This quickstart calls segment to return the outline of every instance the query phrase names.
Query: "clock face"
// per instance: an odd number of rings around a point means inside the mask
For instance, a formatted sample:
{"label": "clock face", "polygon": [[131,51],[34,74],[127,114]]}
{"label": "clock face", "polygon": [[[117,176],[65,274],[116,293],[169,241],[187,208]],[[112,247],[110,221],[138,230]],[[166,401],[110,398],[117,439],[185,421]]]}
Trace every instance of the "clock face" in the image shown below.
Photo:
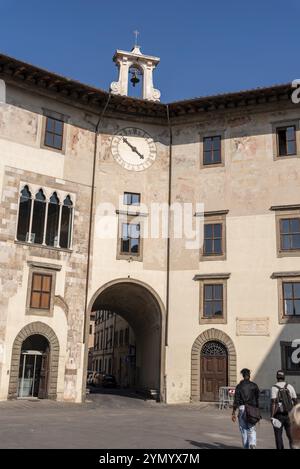
{"label": "clock face", "polygon": [[156,159],[157,151],[155,143],[152,137],[146,132],[138,128],[129,127],[122,129],[115,134],[112,140],[111,148],[112,154],[116,161],[123,167],[128,170],[137,171],[142,171],[150,167]]}

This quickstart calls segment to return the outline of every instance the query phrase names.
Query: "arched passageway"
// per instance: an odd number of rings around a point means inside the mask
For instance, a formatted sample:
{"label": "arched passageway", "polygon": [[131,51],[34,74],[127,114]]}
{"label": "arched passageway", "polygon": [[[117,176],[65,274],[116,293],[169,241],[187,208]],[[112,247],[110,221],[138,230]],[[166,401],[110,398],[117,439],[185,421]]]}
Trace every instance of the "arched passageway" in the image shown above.
{"label": "arched passageway", "polygon": [[[89,314],[99,311],[110,311],[126,320],[134,332],[135,338],[135,361],[134,380],[136,388],[145,391],[156,391],[160,400],[164,400],[164,341],[165,319],[164,307],[161,300],[155,291],[147,285],[139,281],[130,279],[120,279],[109,283],[100,288],[94,295],[90,303]],[[114,351],[112,346],[112,363],[114,363]]]}

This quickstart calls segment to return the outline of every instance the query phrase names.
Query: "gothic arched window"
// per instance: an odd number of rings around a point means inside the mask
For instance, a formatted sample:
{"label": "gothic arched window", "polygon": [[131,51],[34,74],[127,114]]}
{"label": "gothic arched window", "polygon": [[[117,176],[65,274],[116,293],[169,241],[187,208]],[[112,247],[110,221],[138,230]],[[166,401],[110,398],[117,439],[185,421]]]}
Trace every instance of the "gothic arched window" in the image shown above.
{"label": "gothic arched window", "polygon": [[61,222],[60,237],[59,245],[63,248],[69,248],[71,243],[72,218],[73,216],[73,204],[71,199],[69,195],[65,198],[62,208]]}
{"label": "gothic arched window", "polygon": [[45,219],[46,207],[46,198],[42,189],[40,189],[36,194],[33,206],[33,214],[31,232],[31,241],[36,244],[43,244]]}
{"label": "gothic arched window", "polygon": [[22,241],[28,241],[29,239],[30,224],[31,212],[32,202],[31,198],[31,194],[27,185],[25,185],[20,194],[19,213],[17,232],[17,240]]}
{"label": "gothic arched window", "polygon": [[55,191],[50,198],[48,208],[47,224],[46,233],[46,243],[48,246],[59,247],[58,238],[59,226],[60,212],[59,199]]}
{"label": "gothic arched window", "polygon": [[60,203],[59,197],[55,191],[48,200],[42,188],[38,190],[33,198],[27,184],[20,192],[19,207],[19,212],[16,239],[19,241],[59,248],[70,249],[72,237],[73,212],[74,206],[70,195],[66,196],[63,202]]}

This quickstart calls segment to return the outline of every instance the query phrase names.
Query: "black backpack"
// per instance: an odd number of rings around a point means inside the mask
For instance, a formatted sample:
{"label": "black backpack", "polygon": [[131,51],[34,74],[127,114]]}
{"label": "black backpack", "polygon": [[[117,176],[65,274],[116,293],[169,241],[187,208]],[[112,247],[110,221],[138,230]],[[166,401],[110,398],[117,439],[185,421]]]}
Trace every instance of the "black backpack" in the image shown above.
{"label": "black backpack", "polygon": [[277,401],[278,405],[280,402],[281,406],[281,412],[287,414],[292,410],[293,406],[293,401],[287,384],[285,384],[284,388],[282,388],[276,385],[275,386],[278,390]]}

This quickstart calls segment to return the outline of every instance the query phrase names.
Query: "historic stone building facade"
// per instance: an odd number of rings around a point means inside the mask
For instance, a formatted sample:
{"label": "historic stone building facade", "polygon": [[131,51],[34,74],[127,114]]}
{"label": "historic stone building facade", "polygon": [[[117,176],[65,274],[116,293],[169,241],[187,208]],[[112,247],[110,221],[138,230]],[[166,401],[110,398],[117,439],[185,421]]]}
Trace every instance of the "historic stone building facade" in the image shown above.
{"label": "historic stone building facade", "polygon": [[[287,85],[197,99],[165,105],[159,102],[160,93],[153,87],[152,72],[160,59],[144,55],[136,48],[130,53],[118,51],[114,58],[120,69],[119,82],[113,83],[109,94],[0,54],[0,289],[0,398],[37,397],[81,401],[85,393],[90,318],[96,311],[109,310],[123,317],[134,330],[136,338],[136,366],[141,370],[137,386],[159,390],[161,399],[171,403],[216,399],[218,387],[237,384],[239,368],[249,367],[262,388],[270,387],[277,368],[286,368],[291,383],[300,391],[300,368],[291,343],[300,338],[300,200],[300,107],[291,100],[292,87]],[[201,226],[204,244],[189,244],[186,236],[178,236],[178,208],[192,204],[191,224]],[[131,72],[144,78],[144,99],[128,98],[126,77]],[[153,212],[158,206],[163,214],[164,236],[144,236],[154,220]]]}

